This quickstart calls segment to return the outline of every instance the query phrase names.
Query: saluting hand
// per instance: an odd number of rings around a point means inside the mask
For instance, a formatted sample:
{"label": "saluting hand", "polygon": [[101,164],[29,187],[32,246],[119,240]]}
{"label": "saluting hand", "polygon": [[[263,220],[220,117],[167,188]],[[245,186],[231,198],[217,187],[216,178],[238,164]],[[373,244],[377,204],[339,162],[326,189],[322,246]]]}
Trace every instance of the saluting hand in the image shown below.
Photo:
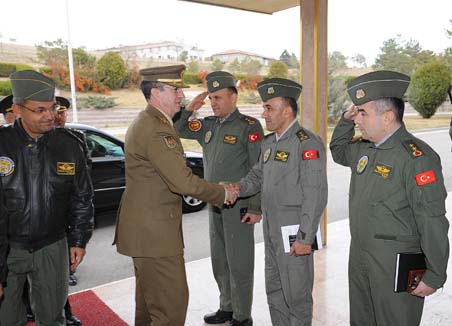
{"label": "saluting hand", "polygon": [[345,112],[343,116],[346,119],[350,120],[354,120],[355,118],[358,114],[358,107],[352,104],[349,107]]}
{"label": "saluting hand", "polygon": [[70,247],[70,260],[71,264],[70,267],[71,271],[75,271],[77,267],[82,261],[86,253],[86,251],[84,248],[74,247]]}
{"label": "saluting hand", "polygon": [[292,245],[290,249],[290,255],[297,256],[309,255],[312,253],[312,249],[311,245],[309,245],[303,244],[297,241],[295,241]]}
{"label": "saluting hand", "polygon": [[411,295],[417,296],[420,297],[425,297],[430,295],[436,292],[436,289],[432,288],[427,285],[422,281],[420,281],[418,285],[411,293]]}
{"label": "saluting hand", "polygon": [[195,111],[201,108],[205,103],[205,101],[204,101],[208,94],[208,92],[206,91],[199,94],[186,106],[185,110],[188,111]]}

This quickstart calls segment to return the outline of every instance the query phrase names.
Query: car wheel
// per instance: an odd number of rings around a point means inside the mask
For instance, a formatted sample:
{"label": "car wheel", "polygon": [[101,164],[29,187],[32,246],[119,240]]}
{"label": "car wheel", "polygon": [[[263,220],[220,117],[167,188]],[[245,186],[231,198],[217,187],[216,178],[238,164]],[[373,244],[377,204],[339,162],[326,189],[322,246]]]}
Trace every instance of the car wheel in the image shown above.
{"label": "car wheel", "polygon": [[[184,195],[182,199],[182,209],[183,213],[190,213],[199,211],[205,207],[206,203],[198,199],[191,196],[185,195]],[[193,168],[192,172],[196,175],[201,178],[203,178],[203,170],[198,168]]]}

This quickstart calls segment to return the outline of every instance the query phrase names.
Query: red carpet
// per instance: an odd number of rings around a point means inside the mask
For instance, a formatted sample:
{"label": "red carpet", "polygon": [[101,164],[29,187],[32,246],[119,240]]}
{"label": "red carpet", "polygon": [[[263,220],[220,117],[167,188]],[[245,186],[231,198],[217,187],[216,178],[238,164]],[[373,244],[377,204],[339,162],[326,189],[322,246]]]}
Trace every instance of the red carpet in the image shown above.
{"label": "red carpet", "polygon": [[[113,311],[95,294],[90,290],[77,293],[69,296],[70,303],[73,314],[79,318],[82,322],[83,326],[128,326],[126,322],[125,322]],[[35,322],[30,322],[25,326],[34,326]]]}

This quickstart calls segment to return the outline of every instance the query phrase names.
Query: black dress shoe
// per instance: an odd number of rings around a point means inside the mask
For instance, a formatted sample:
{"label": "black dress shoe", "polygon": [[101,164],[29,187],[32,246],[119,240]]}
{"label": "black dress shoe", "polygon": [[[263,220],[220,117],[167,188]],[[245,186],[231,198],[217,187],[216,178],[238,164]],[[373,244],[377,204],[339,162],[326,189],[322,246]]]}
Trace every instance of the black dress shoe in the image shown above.
{"label": "black dress shoe", "polygon": [[70,274],[69,277],[68,282],[70,286],[74,286],[77,285],[78,281],[76,276],[74,275],[76,274]]}
{"label": "black dress shoe", "polygon": [[235,319],[232,319],[229,324],[229,326],[252,326],[253,324],[253,322],[251,318],[245,320],[239,321]]}
{"label": "black dress shoe", "polygon": [[222,311],[220,308],[217,312],[208,314],[204,316],[204,321],[208,324],[222,324],[228,321],[234,320],[233,319],[233,312]]}
{"label": "black dress shoe", "polygon": [[81,326],[82,324],[82,323],[76,316],[72,315],[70,316],[66,316],[66,326]]}
{"label": "black dress shoe", "polygon": [[27,322],[33,322],[35,321],[35,317],[33,313],[27,312],[26,316],[27,320]]}

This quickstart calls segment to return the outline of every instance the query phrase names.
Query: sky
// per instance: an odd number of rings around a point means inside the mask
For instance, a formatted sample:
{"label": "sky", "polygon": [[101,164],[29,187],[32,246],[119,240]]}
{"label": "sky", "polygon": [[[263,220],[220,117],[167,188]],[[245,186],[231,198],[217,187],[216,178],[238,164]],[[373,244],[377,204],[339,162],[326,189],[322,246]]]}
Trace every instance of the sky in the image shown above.
{"label": "sky", "polygon": [[[284,49],[299,56],[299,7],[293,8],[269,15],[172,0],[67,0],[69,11],[70,40],[73,47],[84,47],[88,50],[102,49],[124,45],[133,45],[166,41],[177,41],[195,45],[205,50],[205,56],[233,49],[250,52],[277,59]],[[328,25],[328,52],[339,51],[348,57],[362,53],[365,57],[368,65],[373,64],[385,40],[401,35],[401,39],[418,41],[423,49],[427,49],[439,53],[452,46],[452,39],[446,36],[446,29],[452,30],[452,0],[329,0]],[[68,40],[68,32],[65,0],[14,0],[5,2],[2,6],[3,15],[0,21],[1,42],[8,42],[14,38],[16,43],[33,45],[58,39]]]}

